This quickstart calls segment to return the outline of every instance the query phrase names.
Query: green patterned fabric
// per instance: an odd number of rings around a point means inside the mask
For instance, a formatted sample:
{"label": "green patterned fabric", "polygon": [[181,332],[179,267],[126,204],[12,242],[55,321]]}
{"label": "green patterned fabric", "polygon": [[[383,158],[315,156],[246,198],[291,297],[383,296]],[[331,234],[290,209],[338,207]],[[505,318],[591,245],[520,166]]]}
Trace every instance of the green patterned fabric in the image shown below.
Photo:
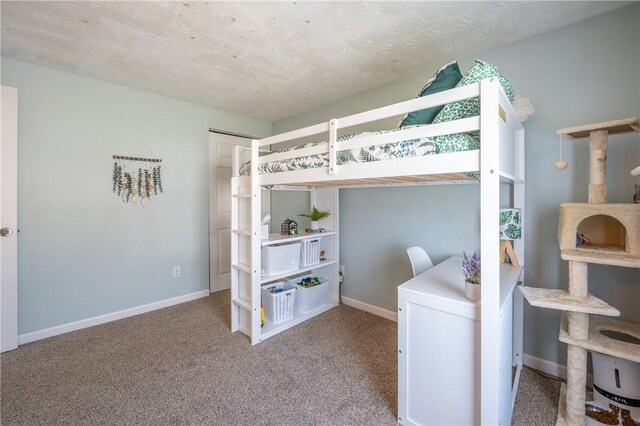
{"label": "green patterned fabric", "polygon": [[[445,65],[437,71],[421,90],[417,97],[422,97],[450,89],[455,88],[462,78],[457,62],[454,61]],[[431,124],[438,113],[442,110],[443,106],[442,105],[406,114],[404,118],[398,127],[402,128],[410,125],[427,124]]]}
{"label": "green patterned fabric", "polygon": [[500,228],[500,240],[515,240],[521,238],[521,230],[520,209],[501,209],[499,214]]}
{"label": "green patterned fabric", "polygon": [[[468,71],[458,84],[457,87],[479,82],[484,79],[494,77],[498,78],[509,100],[513,101],[514,97],[514,93],[509,81],[499,74],[496,66],[480,60],[475,60],[476,64]],[[480,144],[480,136],[479,131],[475,131],[464,134],[456,134],[439,136],[435,138],[436,142],[436,153],[456,152],[477,149],[479,149]],[[433,121],[434,124],[449,121],[480,115],[480,99],[477,97],[455,102],[445,105],[443,109],[438,114]]]}
{"label": "green patterned fabric", "polygon": [[[337,165],[353,163],[378,161],[395,158],[402,158],[425,155],[475,150],[480,148],[480,136],[479,131],[424,138],[352,149],[345,149],[337,152]],[[272,173],[320,167],[327,167],[329,163],[328,154],[302,156],[260,164],[258,168],[259,173]],[[469,71],[455,86],[458,87],[478,82],[486,78],[498,77],[509,100],[513,101],[514,95],[510,84],[504,77],[500,76],[496,67],[483,61],[476,60],[476,64]],[[456,102],[445,105],[432,121],[437,123],[480,115],[480,99],[476,98]],[[459,71],[457,63],[453,62],[444,66],[425,86],[421,92],[421,96],[452,88],[448,87],[426,93],[437,83],[440,74],[451,76]],[[384,132],[365,133],[342,136],[338,141],[344,141],[361,136],[379,134]],[[250,175],[250,162],[243,165],[240,171],[240,175]],[[409,117],[410,113],[397,129],[393,129],[389,132],[401,130],[402,127],[414,126],[405,122]],[[317,143],[312,143],[283,150],[286,151],[319,145]],[[479,179],[478,173],[466,173],[475,179]]]}
{"label": "green patterned fabric", "polygon": [[[470,134],[463,133],[435,137],[436,143],[436,149],[438,153],[460,152],[464,151],[480,149],[480,144],[479,137],[475,138]],[[475,131],[470,133],[476,133]]]}
{"label": "green patterned fabric", "polygon": [[[338,165],[367,162],[379,161],[390,159],[413,157],[435,154],[435,145],[432,137],[422,138],[342,150],[336,152],[336,161]],[[261,163],[258,168],[259,173],[272,173],[329,166],[329,153],[301,156],[290,159]],[[392,133],[402,129],[393,129],[388,131],[368,132],[347,135],[339,137],[338,141],[343,142],[363,136]],[[328,141],[309,143],[303,145],[285,149],[279,152],[285,152],[315,146]],[[251,162],[247,162],[241,168],[239,174],[242,176],[251,174]]]}

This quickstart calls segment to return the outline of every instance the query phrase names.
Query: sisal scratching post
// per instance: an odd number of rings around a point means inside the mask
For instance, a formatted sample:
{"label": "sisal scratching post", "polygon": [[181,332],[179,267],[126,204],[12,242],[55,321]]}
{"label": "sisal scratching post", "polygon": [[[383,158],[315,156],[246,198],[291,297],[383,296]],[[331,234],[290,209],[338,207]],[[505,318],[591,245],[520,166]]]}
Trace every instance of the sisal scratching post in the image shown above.
{"label": "sisal scratching post", "polygon": [[[585,407],[586,397],[585,392],[587,373],[587,350],[574,345],[568,345],[567,373],[566,402],[566,420],[568,425],[583,425],[585,421]],[[588,263],[569,260],[569,293],[573,296],[587,297],[588,293]],[[568,320],[568,333],[573,338],[586,340],[588,336],[588,313],[567,312]]]}
{"label": "sisal scratching post", "polygon": [[606,178],[606,164],[607,156],[608,134],[608,130],[599,130],[590,132],[590,179],[588,199],[589,203],[606,203],[606,195],[607,191]]}
{"label": "sisal scratching post", "polygon": [[[571,425],[585,425],[586,379],[587,350],[578,346],[568,345],[568,362],[566,396],[566,424]],[[588,314],[577,314],[585,316]]]}
{"label": "sisal scratching post", "polygon": [[590,145],[590,170],[589,203],[597,204],[602,203],[606,203],[606,166],[608,139],[609,135],[623,134],[640,131],[640,123],[637,117],[590,124],[568,128],[559,129],[555,132],[559,135],[565,135],[570,139],[581,139],[589,137]]}
{"label": "sisal scratching post", "polygon": [[588,295],[588,263],[576,261],[569,261],[568,265],[569,267],[569,281],[568,290],[570,294],[574,296],[585,297]]}

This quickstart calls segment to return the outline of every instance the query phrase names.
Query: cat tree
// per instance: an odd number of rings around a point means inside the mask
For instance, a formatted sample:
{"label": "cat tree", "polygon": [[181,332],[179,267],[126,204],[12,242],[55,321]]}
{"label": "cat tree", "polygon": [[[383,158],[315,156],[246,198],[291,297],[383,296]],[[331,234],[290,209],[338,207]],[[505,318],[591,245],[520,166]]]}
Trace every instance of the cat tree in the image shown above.
{"label": "cat tree", "polygon": [[[631,340],[640,338],[640,325],[615,320],[610,317],[620,316],[619,311],[605,302],[588,293],[588,264],[596,264],[640,268],[640,204],[607,204],[606,164],[609,135],[639,131],[638,118],[632,118],[561,129],[556,132],[570,139],[582,139],[588,137],[590,142],[590,176],[588,203],[561,203],[558,238],[562,259],[568,261],[568,290],[520,287],[525,298],[533,306],[563,311],[561,322],[559,340],[568,345],[567,368],[567,382],[561,392],[557,425],[585,425],[585,415],[587,368],[587,351],[615,357],[623,362],[640,363],[640,346],[617,337],[628,336]],[[600,407],[604,410],[612,409],[610,415],[618,418],[619,412],[624,426],[633,417],[638,419],[640,410],[624,404],[627,400],[623,398],[622,402],[606,400],[610,407]],[[579,234],[588,237],[587,245],[580,241]],[[590,424],[602,424],[592,418],[588,418]],[[618,392],[621,386],[617,377]]]}

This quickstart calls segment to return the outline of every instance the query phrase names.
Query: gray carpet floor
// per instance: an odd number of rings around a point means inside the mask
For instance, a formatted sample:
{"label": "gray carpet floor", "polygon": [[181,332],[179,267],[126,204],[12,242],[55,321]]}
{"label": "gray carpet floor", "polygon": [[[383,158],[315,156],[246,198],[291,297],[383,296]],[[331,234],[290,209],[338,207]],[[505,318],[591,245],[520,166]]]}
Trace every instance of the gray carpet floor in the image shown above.
{"label": "gray carpet floor", "polygon": [[[225,291],[208,297],[157,311],[27,344],[1,356],[1,404],[0,421],[2,425],[76,424],[99,425],[129,424],[260,425],[397,425],[397,324],[391,321],[342,305],[253,347],[246,336],[229,331],[229,293]],[[524,368],[513,420],[514,425],[554,425],[560,382]]]}

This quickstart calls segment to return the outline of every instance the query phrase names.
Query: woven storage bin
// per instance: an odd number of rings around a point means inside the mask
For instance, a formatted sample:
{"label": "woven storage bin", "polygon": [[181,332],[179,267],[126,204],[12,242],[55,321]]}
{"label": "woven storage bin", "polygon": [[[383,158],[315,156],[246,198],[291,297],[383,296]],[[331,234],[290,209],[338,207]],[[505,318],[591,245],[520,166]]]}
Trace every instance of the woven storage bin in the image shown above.
{"label": "woven storage bin", "polygon": [[[279,323],[291,319],[294,313],[295,301],[297,290],[296,286],[286,283],[281,282],[269,285],[261,287],[261,302],[264,309],[266,319],[274,323]],[[283,291],[278,293],[272,293],[268,291],[275,288],[283,289]]]}
{"label": "woven storage bin", "polygon": [[261,257],[263,274],[267,275],[274,275],[293,271],[299,269],[300,263],[300,248],[301,244],[298,241],[297,243],[277,244],[269,245],[262,247]]}
{"label": "woven storage bin", "polygon": [[306,240],[302,241],[301,254],[301,266],[307,266],[314,265],[320,262],[320,239]]}
{"label": "woven storage bin", "polygon": [[[308,276],[299,277],[294,280],[288,281],[286,284],[293,285],[297,288],[296,301],[296,311],[300,313],[306,313],[329,302],[331,294],[330,291],[330,280],[326,277],[318,275],[306,275]],[[309,277],[318,277],[320,281],[319,285],[311,287],[303,287],[298,284],[304,279]]]}

